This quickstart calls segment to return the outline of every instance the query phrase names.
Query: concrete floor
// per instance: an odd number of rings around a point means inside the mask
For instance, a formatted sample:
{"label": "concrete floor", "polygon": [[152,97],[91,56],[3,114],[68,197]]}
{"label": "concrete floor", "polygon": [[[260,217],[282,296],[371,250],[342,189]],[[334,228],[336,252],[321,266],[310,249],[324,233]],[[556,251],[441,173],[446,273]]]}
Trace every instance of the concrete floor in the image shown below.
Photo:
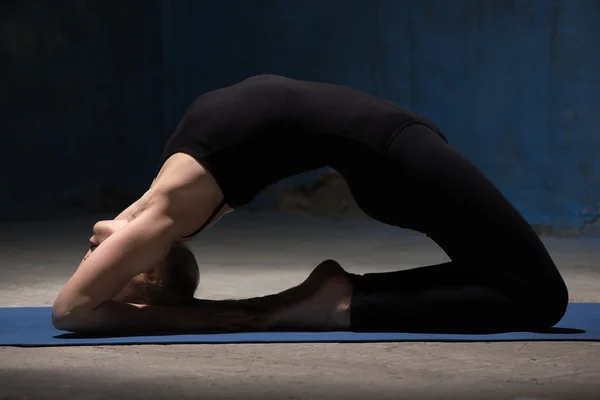
{"label": "concrete floor", "polygon": [[[454,344],[426,343],[372,344],[165,345],[81,347],[27,349],[19,348],[0,348],[0,399],[96,399],[135,398],[254,399],[388,399],[600,399],[600,343],[476,343]],[[198,296],[209,298],[247,297],[282,290],[303,280],[314,265],[326,258],[335,258],[351,272],[369,272],[408,268],[445,261],[446,257],[433,243],[421,236],[364,221],[329,221],[264,214],[254,215],[241,213],[232,215],[191,243],[201,265],[201,285]],[[56,294],[76,267],[86,247],[92,224],[98,218],[82,218],[69,220],[0,225],[0,306],[26,306],[51,305]],[[570,288],[572,301],[600,301],[600,248],[598,240],[544,238]]]}

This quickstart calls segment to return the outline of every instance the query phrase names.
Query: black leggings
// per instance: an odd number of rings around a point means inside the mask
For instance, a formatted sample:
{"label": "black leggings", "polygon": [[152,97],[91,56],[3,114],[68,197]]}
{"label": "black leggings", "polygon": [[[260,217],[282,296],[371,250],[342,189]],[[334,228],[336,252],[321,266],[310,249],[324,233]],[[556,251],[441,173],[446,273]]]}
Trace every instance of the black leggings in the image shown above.
{"label": "black leggings", "polygon": [[495,186],[472,164],[427,126],[412,125],[400,132],[390,145],[384,162],[371,166],[361,166],[356,172],[343,174],[358,205],[366,214],[383,223],[422,232],[438,244],[452,261],[444,264],[388,273],[368,273],[364,275],[351,275],[355,287],[351,303],[351,329],[355,331],[388,331],[454,333],[488,333],[508,331],[539,330],[550,328],[562,318],[568,303],[568,293],[565,284],[549,254],[533,229]]}

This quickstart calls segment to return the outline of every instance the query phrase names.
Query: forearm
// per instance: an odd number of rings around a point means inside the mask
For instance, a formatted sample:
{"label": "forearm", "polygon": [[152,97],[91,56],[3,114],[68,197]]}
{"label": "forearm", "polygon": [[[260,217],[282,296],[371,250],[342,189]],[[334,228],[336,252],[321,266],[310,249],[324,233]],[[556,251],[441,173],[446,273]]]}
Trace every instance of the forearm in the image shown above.
{"label": "forearm", "polygon": [[52,320],[57,329],[78,333],[91,332],[111,332],[126,331],[147,332],[170,331],[190,331],[206,329],[196,309],[192,307],[176,307],[132,304],[115,301],[109,301],[92,310],[80,313],[63,315]]}
{"label": "forearm", "polygon": [[194,298],[188,305],[198,309],[215,311],[220,310],[236,310],[259,313],[270,313],[293,304],[307,295],[303,290],[298,286],[275,294],[250,298],[220,300],[200,299]]}
{"label": "forearm", "polygon": [[215,310],[221,308],[233,308],[251,310],[258,312],[267,312],[279,309],[293,304],[306,296],[306,290],[303,290],[302,285],[299,285],[278,293],[250,298],[221,300],[199,299],[195,298],[191,300],[190,305],[199,308],[205,307]]}

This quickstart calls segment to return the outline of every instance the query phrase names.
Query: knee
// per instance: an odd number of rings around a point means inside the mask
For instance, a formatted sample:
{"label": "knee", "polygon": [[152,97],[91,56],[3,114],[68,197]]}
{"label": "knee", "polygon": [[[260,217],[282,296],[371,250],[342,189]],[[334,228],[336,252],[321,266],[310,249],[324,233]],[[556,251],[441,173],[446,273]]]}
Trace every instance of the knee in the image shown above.
{"label": "knee", "polygon": [[550,328],[556,325],[564,316],[568,306],[569,298],[568,288],[560,276],[558,279],[554,279],[546,283],[538,283],[535,288],[529,294],[526,307],[527,311],[527,319],[535,324],[535,327],[541,329]]}

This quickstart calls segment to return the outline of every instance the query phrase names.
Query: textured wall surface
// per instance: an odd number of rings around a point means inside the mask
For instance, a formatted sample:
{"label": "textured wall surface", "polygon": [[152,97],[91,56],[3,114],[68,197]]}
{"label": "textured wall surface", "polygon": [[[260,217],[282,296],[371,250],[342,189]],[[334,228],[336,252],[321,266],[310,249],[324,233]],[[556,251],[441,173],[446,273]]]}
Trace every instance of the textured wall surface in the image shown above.
{"label": "textured wall surface", "polygon": [[[141,190],[152,174],[161,145],[190,102],[201,93],[261,72],[349,85],[373,93],[433,118],[445,131],[453,144],[479,166],[534,224],[579,226],[596,215],[600,199],[600,163],[596,154],[600,141],[596,120],[600,104],[600,2],[593,0],[459,0],[379,1],[345,0],[291,2],[284,0],[226,1],[167,0],[163,1],[62,2],[58,7],[42,1],[16,2],[2,17],[2,58],[10,60],[1,125],[4,139],[1,176],[10,195],[0,197],[4,217],[72,202],[103,187],[125,192]],[[273,189],[258,199],[253,207],[271,206],[274,195]],[[310,181],[316,174],[309,174],[285,183]]]}
{"label": "textured wall surface", "polygon": [[147,185],[155,167],[156,154],[164,137],[162,103],[162,80],[159,1],[74,1],[52,2],[40,0],[2,2],[0,10],[0,72],[2,78],[0,125],[2,140],[0,150],[0,180],[3,193],[0,197],[0,218],[33,216],[70,206],[88,205],[88,199],[106,190],[129,192],[137,192]]}

